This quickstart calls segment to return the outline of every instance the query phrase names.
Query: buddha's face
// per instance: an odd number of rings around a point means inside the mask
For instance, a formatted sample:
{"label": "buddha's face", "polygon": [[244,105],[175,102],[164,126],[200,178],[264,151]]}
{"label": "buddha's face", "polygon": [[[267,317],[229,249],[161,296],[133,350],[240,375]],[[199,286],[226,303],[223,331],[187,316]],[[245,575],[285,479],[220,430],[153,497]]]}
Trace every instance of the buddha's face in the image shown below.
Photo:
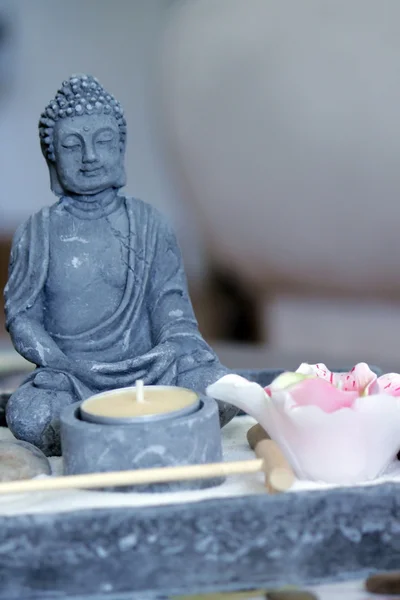
{"label": "buddha's face", "polygon": [[64,191],[80,195],[91,196],[112,187],[120,187],[121,175],[123,171],[123,154],[120,149],[118,125],[113,115],[99,114],[63,118],[56,122],[54,130],[55,167],[60,183]]}

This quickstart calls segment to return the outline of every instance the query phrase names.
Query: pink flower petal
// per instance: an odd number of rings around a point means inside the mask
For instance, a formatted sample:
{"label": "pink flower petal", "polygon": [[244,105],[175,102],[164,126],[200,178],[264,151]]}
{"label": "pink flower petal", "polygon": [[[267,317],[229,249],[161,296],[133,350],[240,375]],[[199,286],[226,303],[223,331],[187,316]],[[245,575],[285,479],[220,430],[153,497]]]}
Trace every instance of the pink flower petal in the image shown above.
{"label": "pink flower petal", "polygon": [[291,387],[287,390],[290,394],[295,403],[299,406],[305,406],[310,405],[317,406],[326,413],[330,413],[346,407],[351,408],[354,402],[359,396],[358,391],[347,391],[341,390],[331,385],[329,381],[319,378],[314,379],[306,379],[299,383]]}
{"label": "pink flower petal", "polygon": [[372,390],[373,385],[377,378],[376,374],[372,371],[366,363],[358,363],[349,373],[338,373],[334,375],[334,384],[344,391],[358,391],[359,395]]}
{"label": "pink flower petal", "polygon": [[400,374],[394,373],[389,373],[382,376],[377,379],[378,393],[384,393],[393,396],[400,396]]}
{"label": "pink flower petal", "polygon": [[315,376],[330,383],[344,391],[358,391],[359,395],[366,393],[371,393],[374,388],[374,383],[377,379],[376,375],[369,367],[366,363],[359,363],[352,368],[348,373],[333,373],[322,363],[311,365],[304,363],[299,368],[297,372],[307,374],[315,374]]}

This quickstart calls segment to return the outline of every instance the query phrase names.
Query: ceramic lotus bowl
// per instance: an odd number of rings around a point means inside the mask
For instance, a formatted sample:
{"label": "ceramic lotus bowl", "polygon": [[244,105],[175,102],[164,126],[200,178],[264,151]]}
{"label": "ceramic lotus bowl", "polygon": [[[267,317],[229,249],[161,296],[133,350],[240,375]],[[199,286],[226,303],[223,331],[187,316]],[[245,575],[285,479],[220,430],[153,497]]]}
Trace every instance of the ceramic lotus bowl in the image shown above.
{"label": "ceramic lotus bowl", "polygon": [[400,447],[400,374],[388,374],[378,378],[363,362],[347,373],[341,374],[332,373],[323,365],[301,365],[296,373],[283,373],[266,389],[237,375],[227,375],[209,387],[206,392],[216,399],[231,403],[254,417],[280,447],[294,470],[298,478],[344,485],[368,482],[380,476],[395,459]]}

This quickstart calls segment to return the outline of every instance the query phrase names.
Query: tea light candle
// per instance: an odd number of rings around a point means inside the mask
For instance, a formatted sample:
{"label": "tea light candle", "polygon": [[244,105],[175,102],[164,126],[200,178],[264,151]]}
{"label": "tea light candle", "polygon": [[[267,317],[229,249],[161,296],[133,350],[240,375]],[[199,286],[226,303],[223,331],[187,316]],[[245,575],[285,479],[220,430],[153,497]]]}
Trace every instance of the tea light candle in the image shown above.
{"label": "tea light candle", "polygon": [[143,382],[139,380],[135,387],[118,389],[93,396],[81,403],[80,411],[82,420],[102,424],[129,424],[137,422],[154,421],[179,417],[193,413],[200,407],[200,401],[198,395],[189,389],[171,386],[143,386]]}

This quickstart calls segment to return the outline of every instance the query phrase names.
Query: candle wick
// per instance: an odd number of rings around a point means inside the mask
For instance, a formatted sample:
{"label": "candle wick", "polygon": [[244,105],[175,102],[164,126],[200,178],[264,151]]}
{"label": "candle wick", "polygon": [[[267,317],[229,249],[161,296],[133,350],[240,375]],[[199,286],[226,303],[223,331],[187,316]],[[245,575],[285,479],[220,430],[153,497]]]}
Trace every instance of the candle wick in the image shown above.
{"label": "candle wick", "polygon": [[136,383],[136,399],[138,403],[143,403],[144,401],[144,397],[143,380],[137,380]]}

